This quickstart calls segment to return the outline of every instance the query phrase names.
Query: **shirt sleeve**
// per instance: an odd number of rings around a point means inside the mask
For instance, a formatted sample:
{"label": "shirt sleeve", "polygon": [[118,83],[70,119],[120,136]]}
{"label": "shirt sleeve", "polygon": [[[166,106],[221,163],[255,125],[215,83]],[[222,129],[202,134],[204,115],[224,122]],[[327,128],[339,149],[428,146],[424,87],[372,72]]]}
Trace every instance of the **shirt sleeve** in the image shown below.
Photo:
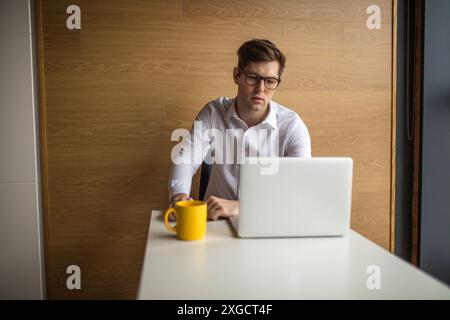
{"label": "shirt sleeve", "polygon": [[172,149],[171,156],[171,166],[168,185],[169,195],[169,201],[175,195],[181,193],[190,194],[192,181],[193,176],[196,172],[209,152],[210,146],[210,140],[207,130],[211,128],[211,111],[207,104],[200,112],[197,116],[188,134],[183,136],[183,140]]}
{"label": "shirt sleeve", "polygon": [[297,115],[296,119],[292,128],[288,135],[287,150],[287,157],[294,157],[311,158],[311,141],[309,133],[307,128],[303,121]]}

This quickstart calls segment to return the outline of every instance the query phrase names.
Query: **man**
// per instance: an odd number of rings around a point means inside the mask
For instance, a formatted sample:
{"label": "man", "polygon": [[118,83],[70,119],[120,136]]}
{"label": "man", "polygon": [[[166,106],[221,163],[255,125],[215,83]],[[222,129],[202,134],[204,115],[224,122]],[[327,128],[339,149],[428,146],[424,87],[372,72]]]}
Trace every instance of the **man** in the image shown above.
{"label": "man", "polygon": [[[311,143],[308,131],[304,123],[295,112],[273,101],[272,98],[281,81],[281,76],[285,66],[285,56],[271,41],[259,39],[255,39],[245,42],[238,50],[238,66],[234,68],[233,75],[234,81],[238,88],[236,97],[232,99],[221,97],[206,104],[196,117],[203,129],[208,130],[214,129],[223,132],[230,130],[238,130],[246,133],[249,129],[268,130],[271,135],[277,138],[277,150],[274,156],[303,157],[307,158],[311,157]],[[205,195],[208,210],[208,219],[213,220],[239,215],[238,185],[239,173],[238,163],[226,164],[213,163],[211,175]],[[190,199],[190,191],[192,178],[202,162],[193,161],[187,165],[172,163],[171,172],[169,180],[169,196],[172,207],[178,201]],[[192,146],[192,139],[186,139],[182,144],[182,151]],[[255,144],[246,146],[250,151],[253,147],[259,152],[261,148],[259,139]],[[212,141],[204,138],[202,143],[208,146]]]}

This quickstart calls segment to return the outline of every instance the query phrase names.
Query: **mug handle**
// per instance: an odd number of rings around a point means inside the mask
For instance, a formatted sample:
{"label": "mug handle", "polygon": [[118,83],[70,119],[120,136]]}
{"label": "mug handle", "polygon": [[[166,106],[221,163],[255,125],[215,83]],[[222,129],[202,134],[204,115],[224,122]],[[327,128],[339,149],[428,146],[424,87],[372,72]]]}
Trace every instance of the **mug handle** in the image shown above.
{"label": "mug handle", "polygon": [[164,220],[165,226],[168,230],[176,233],[176,225],[174,226],[170,225],[168,220],[169,214],[173,212],[175,215],[176,213],[175,208],[171,207],[167,209],[164,216]]}

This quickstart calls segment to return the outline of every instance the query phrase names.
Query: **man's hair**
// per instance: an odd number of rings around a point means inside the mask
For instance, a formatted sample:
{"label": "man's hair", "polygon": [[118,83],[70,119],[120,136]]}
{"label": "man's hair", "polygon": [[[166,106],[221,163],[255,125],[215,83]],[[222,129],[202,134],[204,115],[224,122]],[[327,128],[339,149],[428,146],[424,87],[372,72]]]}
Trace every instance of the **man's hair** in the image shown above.
{"label": "man's hair", "polygon": [[278,61],[279,65],[279,73],[280,78],[284,70],[286,59],[285,55],[270,41],[265,39],[252,39],[242,44],[240,48],[237,50],[238,60],[238,68],[242,70],[252,62],[265,62]]}

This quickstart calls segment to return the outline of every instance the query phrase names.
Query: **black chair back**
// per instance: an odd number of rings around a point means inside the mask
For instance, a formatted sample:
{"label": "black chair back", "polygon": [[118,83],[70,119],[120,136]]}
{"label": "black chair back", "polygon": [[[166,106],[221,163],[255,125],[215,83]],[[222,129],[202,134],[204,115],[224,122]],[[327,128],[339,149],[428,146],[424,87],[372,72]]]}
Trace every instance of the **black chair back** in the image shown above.
{"label": "black chair back", "polygon": [[203,162],[201,168],[200,184],[199,189],[199,200],[204,201],[205,195],[209,180],[211,172],[211,165],[206,164],[208,163]]}

